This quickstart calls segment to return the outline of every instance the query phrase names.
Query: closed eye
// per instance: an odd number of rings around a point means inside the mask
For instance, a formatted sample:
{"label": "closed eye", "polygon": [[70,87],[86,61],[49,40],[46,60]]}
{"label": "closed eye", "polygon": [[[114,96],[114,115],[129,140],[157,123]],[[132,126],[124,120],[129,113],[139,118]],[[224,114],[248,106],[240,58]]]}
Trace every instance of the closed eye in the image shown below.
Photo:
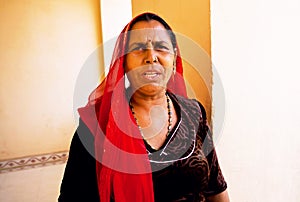
{"label": "closed eye", "polygon": [[156,42],[154,45],[154,49],[158,51],[168,52],[172,49],[170,47],[172,46],[167,43],[163,41],[158,41],[160,42]]}
{"label": "closed eye", "polygon": [[161,45],[157,45],[157,47],[156,45],[154,49],[160,51],[169,51],[169,48],[167,46]]}
{"label": "closed eye", "polygon": [[136,43],[132,45],[129,47],[129,52],[138,51],[142,51],[147,49],[147,48],[146,44],[140,43]]}

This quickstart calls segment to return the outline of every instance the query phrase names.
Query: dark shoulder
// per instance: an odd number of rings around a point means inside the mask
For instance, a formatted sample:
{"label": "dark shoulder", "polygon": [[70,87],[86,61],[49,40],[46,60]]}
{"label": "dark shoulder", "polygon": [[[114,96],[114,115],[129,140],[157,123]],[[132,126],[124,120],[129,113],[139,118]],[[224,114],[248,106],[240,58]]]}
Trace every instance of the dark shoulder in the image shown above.
{"label": "dark shoulder", "polygon": [[170,94],[171,97],[176,100],[179,105],[181,109],[182,110],[188,113],[197,114],[198,117],[199,115],[199,118],[205,121],[207,117],[206,116],[205,108],[204,107],[198,100],[194,99],[192,99],[177,95],[173,94]]}

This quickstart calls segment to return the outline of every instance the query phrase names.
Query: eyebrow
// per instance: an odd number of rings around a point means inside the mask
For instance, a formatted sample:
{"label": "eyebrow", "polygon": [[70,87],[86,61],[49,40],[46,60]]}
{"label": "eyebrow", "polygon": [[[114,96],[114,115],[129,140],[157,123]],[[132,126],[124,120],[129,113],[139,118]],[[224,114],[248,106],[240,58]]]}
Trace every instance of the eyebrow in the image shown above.
{"label": "eyebrow", "polygon": [[[146,42],[147,43],[143,42],[135,42],[131,44],[129,44],[129,50],[134,46],[146,45],[148,43]],[[158,44],[159,45],[164,44],[173,46],[172,45],[172,44],[165,41],[155,41],[150,43],[154,44],[152,45],[157,45]]]}

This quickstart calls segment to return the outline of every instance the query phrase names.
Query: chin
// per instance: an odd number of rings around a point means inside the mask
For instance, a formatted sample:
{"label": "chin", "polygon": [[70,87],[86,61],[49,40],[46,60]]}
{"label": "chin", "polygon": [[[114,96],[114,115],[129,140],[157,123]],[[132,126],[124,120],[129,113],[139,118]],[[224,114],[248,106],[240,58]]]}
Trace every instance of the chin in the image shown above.
{"label": "chin", "polygon": [[145,94],[153,95],[161,93],[163,91],[165,91],[166,87],[167,86],[164,86],[156,84],[150,84],[146,85],[140,88],[139,91],[141,91]]}

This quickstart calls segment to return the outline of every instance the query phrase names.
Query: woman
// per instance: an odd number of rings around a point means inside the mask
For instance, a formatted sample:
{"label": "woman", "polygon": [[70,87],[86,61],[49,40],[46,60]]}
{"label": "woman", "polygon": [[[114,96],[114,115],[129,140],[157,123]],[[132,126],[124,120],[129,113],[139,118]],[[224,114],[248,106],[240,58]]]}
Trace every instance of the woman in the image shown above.
{"label": "woman", "polygon": [[[208,127],[204,108],[198,101],[187,98],[180,55],[175,36],[168,24],[156,14],[145,13],[138,16],[125,26],[117,41],[109,72],[106,78],[90,96],[86,107],[79,109],[81,120],[78,128],[72,140],[69,157],[61,187],[59,201],[99,201],[103,202],[114,201],[138,202],[169,201],[214,201],[225,202],[229,201],[226,190],[227,186],[219,167],[210,132]],[[125,82],[128,78],[129,84],[127,88]]]}

